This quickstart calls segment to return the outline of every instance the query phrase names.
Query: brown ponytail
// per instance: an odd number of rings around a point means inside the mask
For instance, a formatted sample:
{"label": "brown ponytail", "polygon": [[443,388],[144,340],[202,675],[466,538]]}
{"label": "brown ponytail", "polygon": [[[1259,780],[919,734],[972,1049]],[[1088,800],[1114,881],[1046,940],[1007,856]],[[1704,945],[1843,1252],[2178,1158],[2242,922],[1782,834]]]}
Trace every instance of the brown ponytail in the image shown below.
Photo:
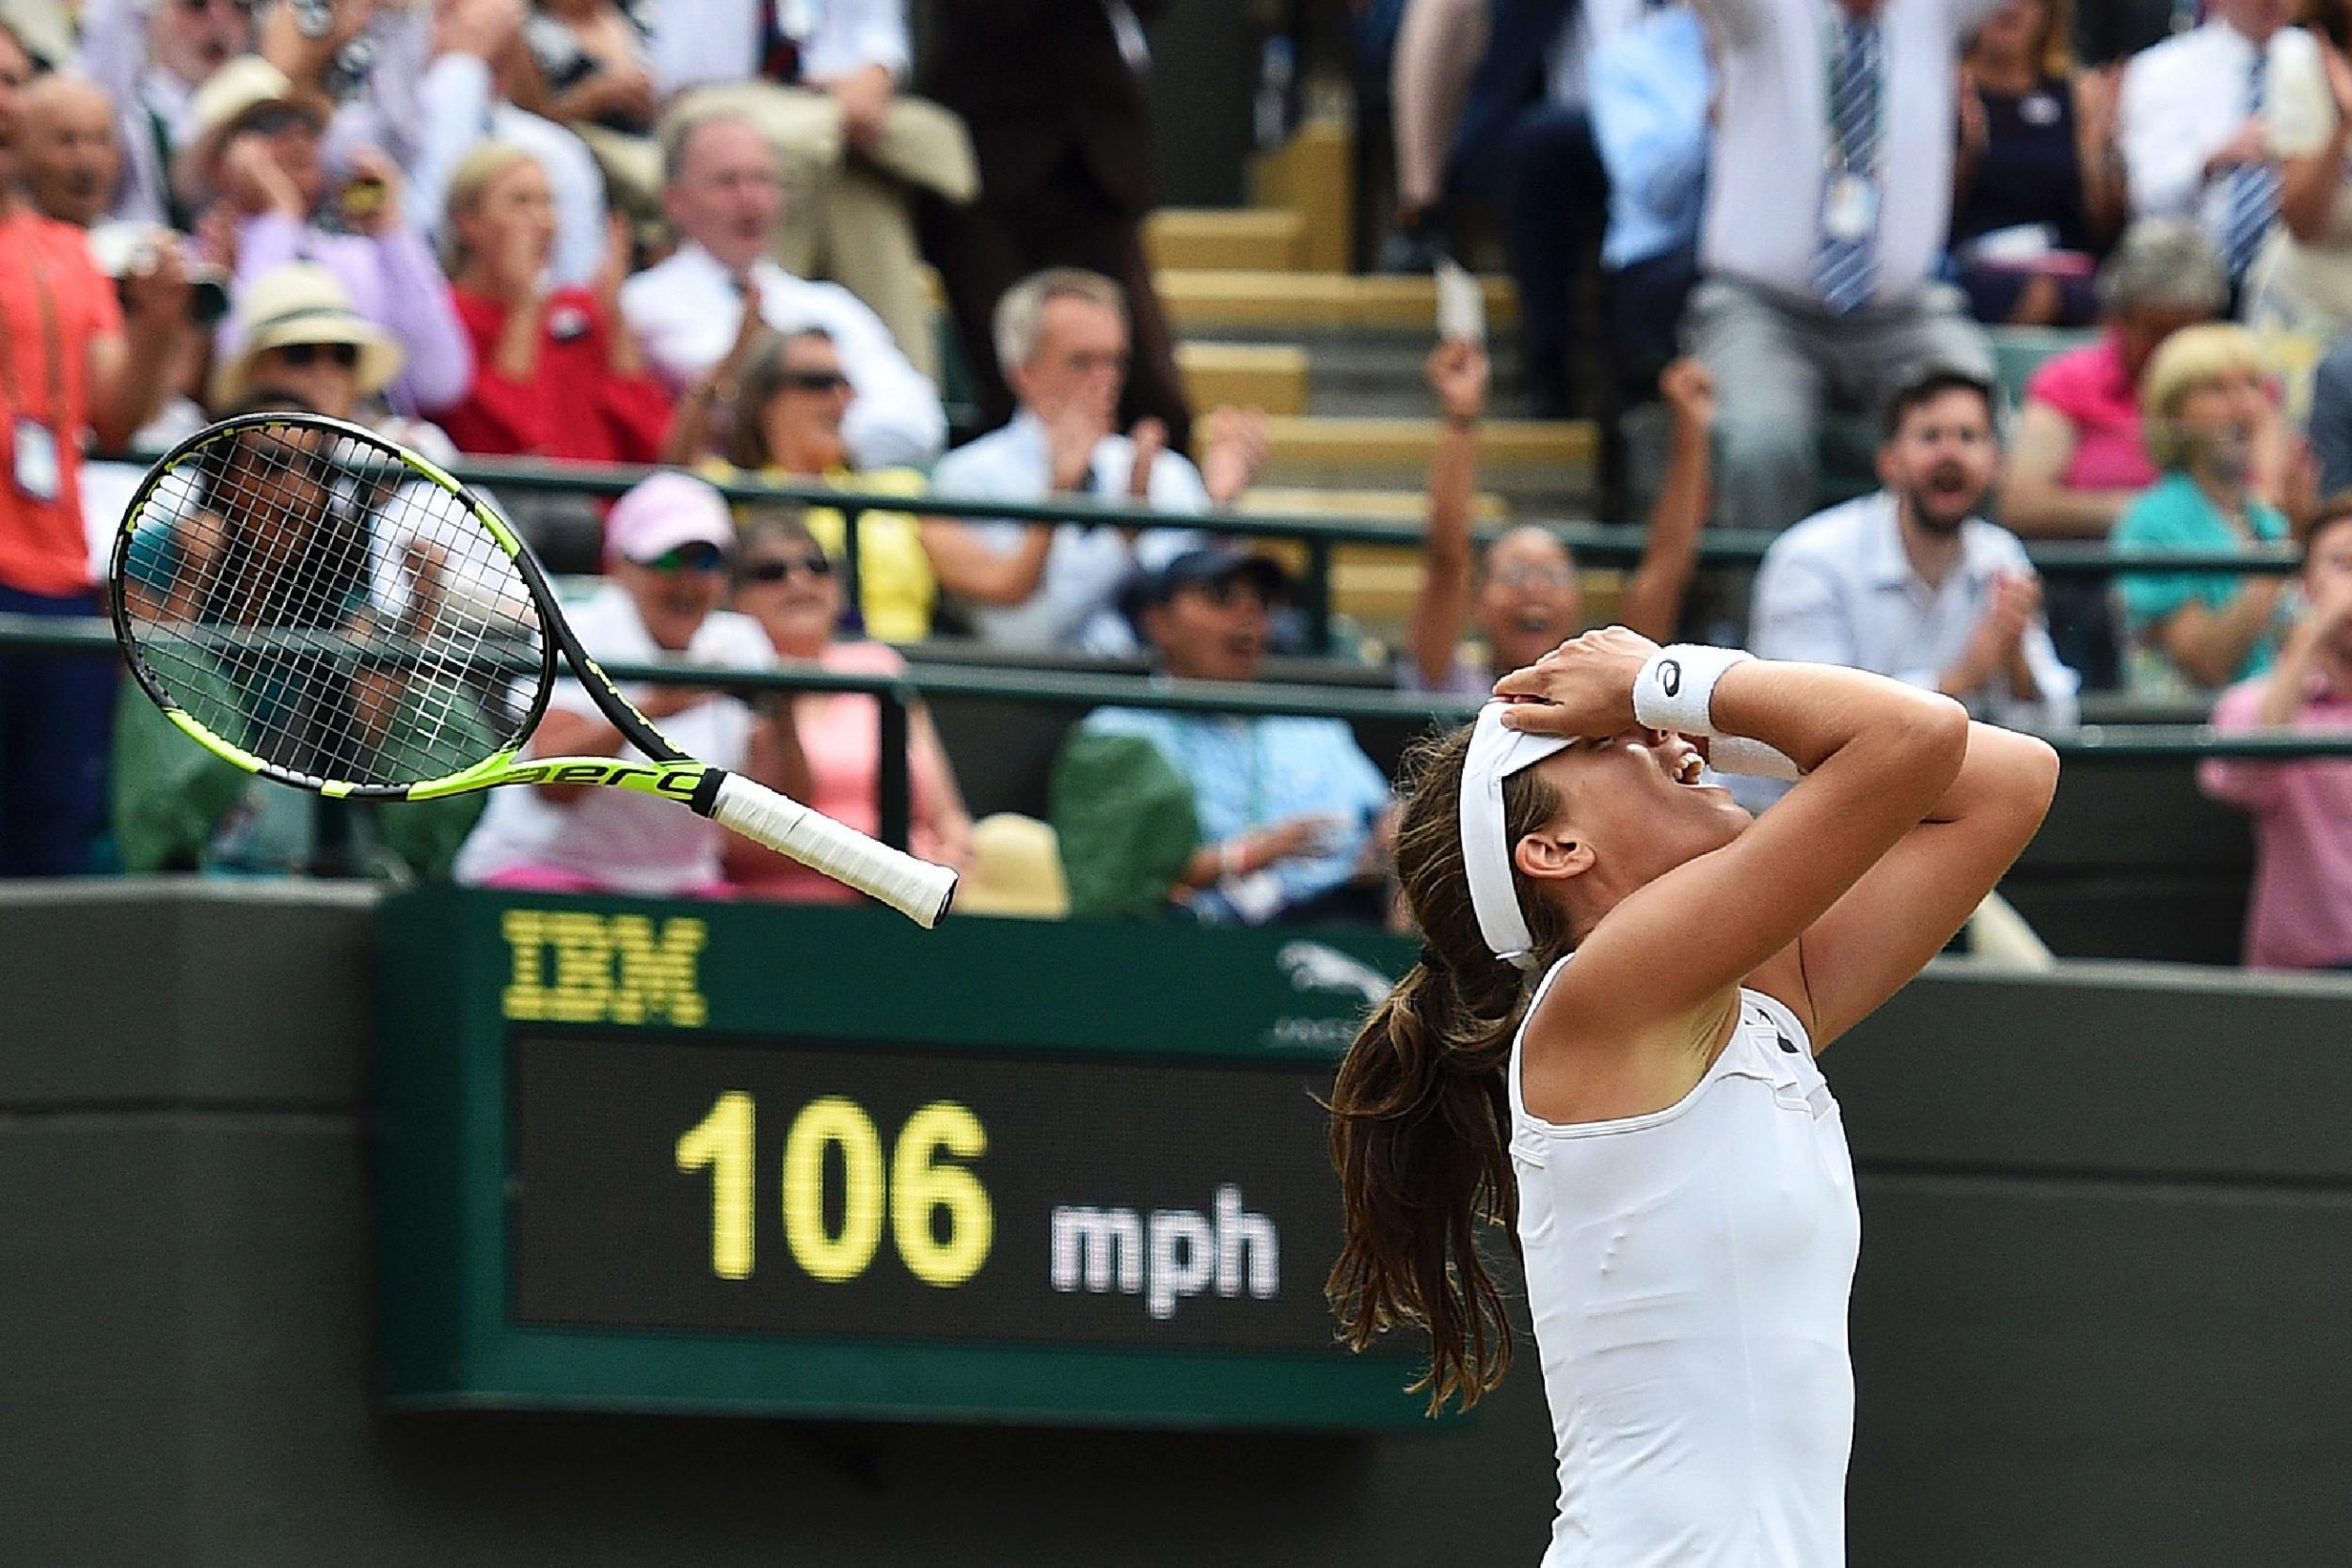
{"label": "brown ponytail", "polygon": [[[1428,1387],[1433,1415],[1456,1397],[1465,1409],[1500,1382],[1510,1365],[1512,1343],[1502,1298],[1478,1249],[1482,1225],[1515,1226],[1518,1198],[1508,1155],[1510,1126],[1505,1072],[1527,977],[1486,949],[1470,898],[1458,828],[1459,791],[1470,729],[1421,741],[1406,758],[1406,791],[1394,853],[1401,885],[1426,942],[1422,958],[1377,1008],[1353,1042],[1339,1070],[1331,1104],[1331,1153],[1343,1184],[1345,1242],[1326,1288],[1348,1345],[1359,1351],[1397,1323],[1422,1326],[1432,1339],[1432,1365],[1412,1388]],[[1550,788],[1528,769],[1504,782],[1504,822],[1512,839],[1539,829],[1557,810]],[[1539,954],[1565,951],[1564,924],[1549,907],[1521,899]]]}

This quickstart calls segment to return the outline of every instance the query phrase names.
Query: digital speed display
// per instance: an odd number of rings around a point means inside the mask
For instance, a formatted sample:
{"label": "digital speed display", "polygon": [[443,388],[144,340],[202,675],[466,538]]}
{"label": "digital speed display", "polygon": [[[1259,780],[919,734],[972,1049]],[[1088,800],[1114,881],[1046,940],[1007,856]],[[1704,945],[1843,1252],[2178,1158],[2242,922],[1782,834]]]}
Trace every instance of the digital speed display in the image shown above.
{"label": "digital speed display", "polygon": [[1386,937],[962,918],[926,932],[886,911],[533,895],[426,886],[387,898],[380,911],[373,1190],[383,1397],[397,1409],[532,1409],[1097,1425],[1360,1429],[1422,1421],[1412,1383],[1426,1345],[1405,1334],[1363,1355],[1340,1347],[1323,1288],[1343,1240],[1324,1110],[1339,1052],[1410,952]]}
{"label": "digital speed display", "polygon": [[517,1036],[511,1074],[515,1126],[510,1198],[514,1313],[522,1323],[939,1339],[1327,1350],[1334,1335],[1321,1285],[1339,1243],[1337,1191],[1326,1158],[1317,1074],[1251,1063],[1093,1059],[694,1039],[667,1035],[596,1037]]}

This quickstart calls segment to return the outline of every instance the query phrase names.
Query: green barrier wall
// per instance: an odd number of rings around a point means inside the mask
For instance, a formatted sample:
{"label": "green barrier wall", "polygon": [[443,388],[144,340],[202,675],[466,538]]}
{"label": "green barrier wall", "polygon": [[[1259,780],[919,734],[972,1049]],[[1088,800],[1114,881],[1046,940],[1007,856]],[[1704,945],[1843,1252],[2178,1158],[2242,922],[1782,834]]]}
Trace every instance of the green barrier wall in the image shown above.
{"label": "green barrier wall", "polygon": [[[1470,1423],[1365,1433],[1144,1431],[580,1414],[387,1413],[378,1394],[368,1066],[375,907],[364,892],[120,882],[0,892],[0,1564],[52,1564],[1534,1563],[1551,1507],[1549,1426],[1532,1363]],[[1861,1565],[2342,1564],[2352,1534],[2352,1141],[2343,1133],[2352,985],[2116,965],[2009,979],[1943,965],[1828,1056],[1860,1164],[1866,1238],[1852,1319],[1860,1409],[1850,1503],[1852,1560]],[[1133,989],[1160,1014],[1198,1006],[1240,1030],[1233,998],[1186,996],[1183,966],[1267,954],[1277,938],[1097,930],[1073,1014]],[[1007,925],[1008,986],[1073,983],[1026,961],[1051,935]],[[842,953],[899,940],[886,917],[850,911],[824,919]]]}

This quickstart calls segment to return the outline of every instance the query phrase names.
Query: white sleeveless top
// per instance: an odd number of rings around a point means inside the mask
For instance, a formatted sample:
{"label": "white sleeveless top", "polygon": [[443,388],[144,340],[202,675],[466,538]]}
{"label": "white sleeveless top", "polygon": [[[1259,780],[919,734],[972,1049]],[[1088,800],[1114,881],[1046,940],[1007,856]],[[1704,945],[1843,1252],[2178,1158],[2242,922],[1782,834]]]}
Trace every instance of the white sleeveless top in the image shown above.
{"label": "white sleeveless top", "polygon": [[[1527,1289],[1555,1437],[1561,1497],[1545,1568],[1833,1568],[1843,1563],[1844,1487],[1854,1410],[1846,1320],[1861,1230],[1843,1122],[1799,1022],[1779,1001],[1743,988],[1739,1025],[1704,1079],[1673,1107],[1640,1117],[1566,1127],[1530,1115],[1520,1086],[1524,1025],[1509,1063],[1513,1157]],[[1556,964],[1537,989],[1537,1003],[1560,972]]]}

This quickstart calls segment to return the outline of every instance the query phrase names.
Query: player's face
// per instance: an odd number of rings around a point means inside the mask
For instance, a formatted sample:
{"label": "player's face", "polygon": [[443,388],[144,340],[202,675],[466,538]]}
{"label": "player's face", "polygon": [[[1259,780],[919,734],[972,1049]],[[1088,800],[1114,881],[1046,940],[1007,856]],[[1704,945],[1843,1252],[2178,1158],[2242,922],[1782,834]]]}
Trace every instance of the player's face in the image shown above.
{"label": "player's face", "polygon": [[1475,620],[1492,650],[1495,667],[1507,671],[1527,667],[1579,632],[1582,614],[1581,594],[1571,556],[1556,539],[1537,529],[1514,530],[1491,546],[1483,563]]}
{"label": "player's face", "polygon": [[1953,533],[1979,509],[1993,482],[1999,456],[1984,398],[1966,388],[1951,388],[1909,410],[1880,453],[1880,478],[1890,491],[1908,501],[1914,519],[1935,533]]}
{"label": "player's face", "polygon": [[1548,831],[1589,847],[1600,887],[1619,898],[1692,859],[1729,843],[1753,819],[1722,786],[1699,784],[1699,755],[1690,740],[1670,733],[1636,727],[1607,738],[1581,740],[1536,766],[1560,803]]}
{"label": "player's face", "polygon": [[1181,678],[1246,681],[1256,679],[1269,645],[1270,626],[1266,602],[1258,584],[1239,576],[1180,588],[1146,616],[1147,630],[1169,673]]}

